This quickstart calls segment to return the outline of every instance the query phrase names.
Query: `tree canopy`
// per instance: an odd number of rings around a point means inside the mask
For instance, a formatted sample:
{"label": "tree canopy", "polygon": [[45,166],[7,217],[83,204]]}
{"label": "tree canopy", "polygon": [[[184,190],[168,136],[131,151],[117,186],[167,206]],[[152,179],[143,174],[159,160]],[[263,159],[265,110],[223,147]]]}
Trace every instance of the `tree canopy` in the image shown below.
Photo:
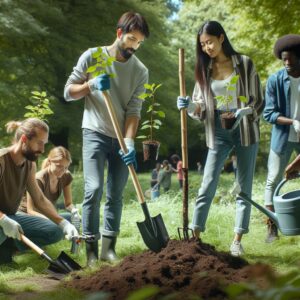
{"label": "tree canopy", "polygon": [[[149,1],[141,0],[96,0],[92,2],[76,0],[0,0],[0,59],[1,63],[0,76],[0,126],[1,146],[7,145],[8,141],[4,129],[4,124],[13,119],[22,119],[32,91],[46,91],[50,101],[50,106],[54,113],[49,119],[52,143],[66,145],[71,150],[75,162],[81,159],[81,123],[83,108],[83,101],[66,103],[63,98],[63,88],[68,77],[81,53],[91,47],[111,44],[116,36],[116,23],[121,14],[130,10],[137,11],[144,15],[150,26],[150,37],[136,54],[149,69],[150,83],[163,84],[157,94],[162,110],[166,112],[166,118],[158,134],[158,139],[162,142],[161,153],[165,157],[174,152],[180,153],[180,129],[179,114],[176,107],[176,98],[179,93],[178,74],[178,48],[182,47],[186,49],[186,74],[187,94],[191,95],[194,84],[195,43],[198,29],[204,20],[213,19],[220,21],[224,27],[235,48],[239,51],[252,57],[264,84],[269,74],[280,68],[280,61],[275,59],[272,52],[273,44],[279,36],[290,33],[299,33],[299,22],[300,0],[291,0],[283,2],[272,0],[226,0],[222,1],[194,0],[184,2],[156,0]],[[189,150],[193,152],[205,149],[204,125],[190,121],[189,126]],[[270,135],[267,127],[265,140]],[[267,145],[263,150],[269,151]],[[143,109],[143,118],[146,113]]]}

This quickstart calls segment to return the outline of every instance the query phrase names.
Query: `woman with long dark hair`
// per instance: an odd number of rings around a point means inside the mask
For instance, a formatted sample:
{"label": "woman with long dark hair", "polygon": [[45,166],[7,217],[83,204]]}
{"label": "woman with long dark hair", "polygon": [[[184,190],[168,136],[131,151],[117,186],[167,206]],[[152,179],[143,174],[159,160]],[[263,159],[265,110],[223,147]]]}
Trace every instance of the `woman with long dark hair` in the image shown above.
{"label": "woman with long dark hair", "polygon": [[[206,142],[209,149],[204,171],[203,180],[197,196],[192,225],[196,237],[200,238],[200,232],[204,232],[210,206],[214,197],[222,168],[226,159],[234,148],[237,158],[237,182],[244,193],[251,198],[252,184],[259,139],[259,116],[263,109],[263,95],[259,77],[250,58],[235,51],[230,42],[221,24],[215,21],[207,21],[201,26],[197,36],[196,61],[195,72],[196,82],[191,102],[188,97],[178,97],[177,103],[178,109],[187,108],[190,116],[195,119],[203,120],[205,124]],[[241,243],[242,235],[248,231],[251,208],[250,204],[237,196],[236,201],[236,214],[234,231],[235,235],[230,250],[232,255],[239,256],[244,252]],[[236,118],[236,123],[231,130],[221,128],[220,114],[229,108],[217,105],[216,97],[228,93],[226,87],[237,74],[238,80],[235,88],[228,92],[232,100],[229,106],[230,114]],[[240,96],[245,96],[248,102],[242,102]]]}

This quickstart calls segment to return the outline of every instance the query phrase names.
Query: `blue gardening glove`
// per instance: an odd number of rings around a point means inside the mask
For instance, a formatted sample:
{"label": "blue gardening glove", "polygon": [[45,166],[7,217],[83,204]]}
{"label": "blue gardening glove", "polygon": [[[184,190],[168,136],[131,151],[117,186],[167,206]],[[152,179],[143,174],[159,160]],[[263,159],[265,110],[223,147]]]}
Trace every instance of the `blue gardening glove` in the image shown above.
{"label": "blue gardening glove", "polygon": [[102,74],[88,81],[88,84],[91,92],[98,90],[102,91],[109,90],[110,88],[110,79],[108,75],[106,74]]}
{"label": "blue gardening glove", "polygon": [[237,110],[235,113],[235,117],[238,119],[240,119],[245,116],[253,113],[253,109],[250,107],[247,107],[238,109]]}
{"label": "blue gardening glove", "polygon": [[127,166],[131,164],[134,166],[135,170],[137,169],[136,152],[134,146],[134,140],[131,138],[124,138],[124,141],[128,150],[127,154],[123,154],[125,153],[121,150],[119,150],[119,153],[122,159]]}
{"label": "blue gardening glove", "polygon": [[179,110],[183,109],[188,108],[190,102],[190,98],[189,96],[183,97],[184,96],[180,96],[178,97],[177,98],[177,107]]}

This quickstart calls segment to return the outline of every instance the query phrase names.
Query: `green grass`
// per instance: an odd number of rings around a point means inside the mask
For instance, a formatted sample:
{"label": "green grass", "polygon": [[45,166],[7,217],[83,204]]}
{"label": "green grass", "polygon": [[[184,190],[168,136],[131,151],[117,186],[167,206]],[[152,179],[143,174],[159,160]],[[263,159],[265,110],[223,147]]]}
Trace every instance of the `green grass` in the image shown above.
{"label": "green grass", "polygon": [[[284,273],[298,270],[300,263],[300,240],[299,236],[287,237],[281,235],[279,240],[267,245],[264,241],[266,233],[265,216],[256,209],[252,208],[250,231],[243,239],[243,245],[246,253],[245,258],[251,263],[261,262],[269,264],[278,272]],[[211,207],[205,233],[202,236],[202,240],[213,245],[220,251],[228,251],[234,235],[233,230],[235,214],[235,204],[234,199],[228,192],[232,186],[234,179],[234,175],[225,173],[221,175],[218,189],[213,203]],[[121,257],[142,251],[146,248],[136,225],[136,221],[143,221],[144,217],[140,206],[137,201],[131,180],[129,180],[124,193],[124,205],[122,219],[121,232],[118,239],[117,252]],[[9,283],[12,279],[21,278],[42,274],[49,264],[32,251],[14,257],[14,264],[0,266],[0,299],[8,294],[22,291],[35,290],[36,287],[25,286],[21,288]],[[177,239],[177,228],[182,226],[182,200],[175,174],[172,180],[172,190],[162,195],[155,201],[147,201],[151,216],[161,213],[171,238]],[[57,257],[62,250],[66,252],[82,265],[85,265],[84,245],[82,245],[77,256],[71,255],[69,251],[71,246],[70,242],[65,241],[46,247],[46,252],[53,258]],[[189,217],[191,221],[196,194],[201,182],[201,176],[195,172],[189,172]],[[265,174],[256,174],[253,187],[253,199],[263,204],[263,200],[265,181]],[[83,197],[83,181],[82,174],[74,173],[73,192],[75,196],[75,202],[79,204]],[[43,299],[57,299],[80,299],[81,295],[73,291],[60,289],[59,295],[54,298],[53,293],[43,294]],[[149,188],[150,174],[138,174],[144,192]],[[285,185],[284,190],[297,189],[298,181],[293,181]],[[90,269],[83,272],[93,272]]]}

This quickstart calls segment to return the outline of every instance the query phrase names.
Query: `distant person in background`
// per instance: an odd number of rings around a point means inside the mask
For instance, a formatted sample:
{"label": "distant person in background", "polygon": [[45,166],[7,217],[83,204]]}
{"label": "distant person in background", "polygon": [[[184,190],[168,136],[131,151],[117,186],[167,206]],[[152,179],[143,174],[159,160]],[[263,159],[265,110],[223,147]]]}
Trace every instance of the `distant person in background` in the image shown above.
{"label": "distant person in background", "polygon": [[[178,97],[177,104],[178,109],[187,108],[188,113],[192,118],[205,123],[206,143],[209,149],[206,161],[202,183],[198,193],[194,210],[192,225],[196,237],[200,239],[200,233],[205,231],[205,227],[210,207],[217,189],[220,175],[225,161],[234,148],[237,157],[238,165],[237,180],[243,192],[251,199],[253,179],[259,139],[259,116],[263,110],[264,102],[262,89],[259,78],[254,65],[250,58],[235,51],[230,42],[222,25],[216,21],[207,21],[201,25],[197,35],[197,45],[196,56],[197,60],[195,68],[196,81],[191,104],[189,97]],[[230,247],[230,251],[233,256],[240,256],[244,252],[241,242],[243,235],[249,232],[251,205],[241,198],[236,196],[236,210],[233,242]],[[228,109],[224,106],[219,107],[216,97],[227,94],[226,87],[233,77],[239,75],[235,90],[229,92],[232,99],[229,108],[232,116],[240,120],[236,128],[229,130],[222,128],[221,124],[220,115]],[[247,97],[247,104],[241,101],[240,96]]]}
{"label": "distant person in background", "polygon": [[168,160],[164,160],[162,165],[162,169],[160,171],[158,175],[158,185],[162,187],[164,190],[164,192],[166,192],[170,189],[171,185],[171,181],[172,171],[173,173],[172,167],[169,162]]}
{"label": "distant person in background", "polygon": [[[276,57],[282,61],[284,67],[269,77],[267,82],[266,91],[266,104],[263,115],[265,120],[272,124],[272,132],[268,162],[268,172],[265,190],[265,205],[267,209],[274,211],[273,201],[273,197],[276,187],[282,178],[284,170],[293,152],[300,153],[300,145],[299,141],[300,129],[300,35],[292,34],[283,36],[277,40],[274,46],[274,53]],[[273,221],[270,218],[267,223],[267,234],[265,242],[270,243],[278,238],[278,229]]]}
{"label": "distant person in background", "polygon": [[235,177],[236,177],[237,173],[236,175],[237,171],[237,157],[234,153],[231,157],[232,167]]}
{"label": "distant person in background", "polygon": [[204,174],[203,173],[203,167],[201,163],[202,162],[197,162],[197,170],[200,175]]}
{"label": "distant person in background", "polygon": [[171,156],[171,161],[176,165],[176,169],[173,168],[173,171],[177,173],[177,177],[179,184],[180,190],[182,190],[183,184],[183,177],[182,162],[180,156],[176,154],[175,154]]}
{"label": "distant person in background", "polygon": [[[42,193],[35,179],[36,170],[36,166],[35,162],[38,158],[40,154],[44,152],[44,146],[48,141],[48,137],[49,129],[46,123],[36,118],[29,118],[20,122],[12,121],[5,125],[8,132],[15,132],[13,144],[9,147],[0,149],[0,263],[8,263],[12,261],[12,256],[16,246],[21,251],[27,249],[21,241],[21,233],[38,245],[43,246],[55,243],[62,239],[64,234],[69,239],[78,235],[76,228],[65,219],[58,215],[51,202]],[[30,215],[18,212],[19,206],[26,189],[30,195],[34,204],[48,219]]]}
{"label": "distant person in background", "polygon": [[151,176],[151,188],[153,188],[158,182],[158,175],[160,171],[161,167],[161,164],[158,162],[157,161],[156,166],[152,171]]}
{"label": "distant person in background", "polygon": [[[59,146],[52,149],[49,153],[47,158],[43,162],[40,171],[36,173],[36,180],[45,197],[50,200],[54,206],[62,193],[63,194],[65,207],[68,212],[60,213],[60,216],[69,221],[79,230],[81,218],[79,214],[78,209],[73,206],[71,184],[73,179],[71,174],[68,169],[71,162],[71,156],[69,151],[63,147]],[[27,213],[33,215],[45,217],[35,206],[29,193],[26,196],[22,201],[19,210]]]}

